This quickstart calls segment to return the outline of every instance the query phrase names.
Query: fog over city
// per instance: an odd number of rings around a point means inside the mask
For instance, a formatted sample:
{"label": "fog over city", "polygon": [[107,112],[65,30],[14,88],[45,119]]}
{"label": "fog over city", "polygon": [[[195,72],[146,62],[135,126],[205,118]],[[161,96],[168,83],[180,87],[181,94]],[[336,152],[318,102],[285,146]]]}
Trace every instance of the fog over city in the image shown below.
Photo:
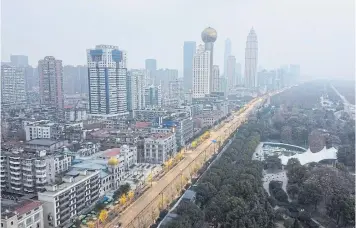
{"label": "fog over city", "polygon": [[62,60],[65,65],[86,64],[86,49],[91,48],[98,44],[113,44],[128,52],[128,68],[144,68],[144,60],[148,58],[156,58],[158,68],[178,68],[182,77],[183,59],[183,42],[189,40],[201,43],[201,31],[208,26],[215,28],[218,34],[214,50],[214,63],[222,67],[224,59],[224,42],[229,37],[232,42],[232,54],[236,56],[236,60],[244,67],[246,37],[253,26],[258,36],[258,65],[270,69],[277,68],[284,64],[300,64],[302,76],[346,78],[350,79],[354,77],[355,26],[354,15],[355,8],[353,0],[302,0],[284,1],[272,0],[266,1],[251,0],[247,1],[237,0],[214,1],[210,0],[153,0],[149,1],[139,0],[126,1],[120,0],[104,0],[100,1],[72,0],[51,1],[45,0],[3,0],[1,8],[2,61],[8,61],[11,54],[28,55],[30,65],[36,66],[39,59],[49,55]]}

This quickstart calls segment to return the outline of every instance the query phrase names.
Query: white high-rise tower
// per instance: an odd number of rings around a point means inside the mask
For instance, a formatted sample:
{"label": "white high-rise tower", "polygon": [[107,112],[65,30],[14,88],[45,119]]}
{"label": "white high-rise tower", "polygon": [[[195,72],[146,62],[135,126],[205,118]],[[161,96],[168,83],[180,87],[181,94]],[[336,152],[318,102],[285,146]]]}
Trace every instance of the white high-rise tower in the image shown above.
{"label": "white high-rise tower", "polygon": [[228,57],[231,56],[231,52],[232,46],[231,41],[230,39],[226,39],[225,42],[224,60],[224,75],[225,79],[227,77],[228,65],[227,67],[228,63],[227,63],[228,61]]}
{"label": "white high-rise tower", "polygon": [[97,45],[95,49],[91,49],[87,50],[88,70],[89,98],[89,109],[91,117],[101,117],[106,118],[122,116],[127,114],[127,89],[126,85],[127,75],[127,59],[126,52],[119,50],[117,46],[107,45]]}
{"label": "white high-rise tower", "polygon": [[211,78],[212,78],[211,73],[211,53],[209,50],[205,50],[205,49],[204,45],[199,45],[196,53],[193,58],[193,91],[192,98],[201,98],[205,97],[206,94],[210,94]]}
{"label": "white high-rise tower", "polygon": [[253,28],[252,28],[249,33],[247,37],[245,53],[245,69],[244,78],[245,86],[248,88],[252,88],[257,87],[257,73],[258,53],[258,43],[257,36]]}

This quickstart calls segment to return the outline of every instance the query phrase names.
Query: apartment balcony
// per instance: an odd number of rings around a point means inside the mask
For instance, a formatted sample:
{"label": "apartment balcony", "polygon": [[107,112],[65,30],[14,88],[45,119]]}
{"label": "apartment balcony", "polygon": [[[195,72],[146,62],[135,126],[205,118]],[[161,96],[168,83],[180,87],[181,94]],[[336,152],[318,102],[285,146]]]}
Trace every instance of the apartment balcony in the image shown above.
{"label": "apartment balcony", "polygon": [[0,177],[5,177],[6,176],[5,172],[0,172]]}
{"label": "apartment balcony", "polygon": [[29,179],[33,177],[33,174],[32,173],[28,173],[24,172],[21,174]]}
{"label": "apartment balcony", "polygon": [[36,179],[36,184],[43,185],[47,183],[47,179],[45,178],[40,179],[42,178],[38,179]]}
{"label": "apartment balcony", "polygon": [[62,219],[67,213],[69,216],[69,212],[68,214],[70,207],[66,206],[68,207],[64,207],[62,210],[62,206],[60,211],[61,217]]}
{"label": "apartment balcony", "polygon": [[21,180],[17,180],[11,179],[10,181],[11,185],[21,186],[22,185],[22,181]]}
{"label": "apartment balcony", "polygon": [[83,202],[84,202],[85,197],[84,199],[84,197],[81,197],[77,199],[76,203],[79,204]]}
{"label": "apartment balcony", "polygon": [[46,167],[46,162],[44,161],[35,161],[35,167],[40,168]]}
{"label": "apartment balcony", "polygon": [[39,178],[46,178],[46,172],[40,172],[36,171],[36,177]]}
{"label": "apartment balcony", "polygon": [[68,208],[68,206],[70,202],[69,200],[62,202],[60,206],[61,210],[64,210],[67,206]]}
{"label": "apartment balcony", "polygon": [[16,165],[20,165],[21,163],[21,162],[20,158],[10,158],[9,162],[11,167],[11,164]]}
{"label": "apartment balcony", "polygon": [[25,182],[22,184],[26,187],[31,187],[29,188],[34,187],[34,183],[32,182]]}
{"label": "apartment balcony", "polygon": [[16,186],[12,185],[11,188],[12,189],[16,191],[21,191],[21,186]]}
{"label": "apartment balcony", "polygon": [[68,201],[69,197],[69,195],[67,194],[65,195],[63,195],[59,197],[61,199],[59,200],[62,204],[62,202],[67,201]]}
{"label": "apartment balcony", "polygon": [[33,172],[32,171],[32,166],[24,166],[21,168],[25,171]]}
{"label": "apartment balcony", "polygon": [[82,199],[80,198],[84,197],[85,193],[85,191],[81,191],[81,192],[78,193],[78,191],[76,197],[78,199]]}
{"label": "apartment balcony", "polygon": [[22,179],[21,176],[11,176],[10,178],[11,180],[20,181]]}
{"label": "apartment balcony", "polygon": [[24,191],[28,193],[32,193],[35,192],[33,188],[26,187],[25,186]]}
{"label": "apartment balcony", "polygon": [[17,176],[21,175],[21,172],[20,171],[10,170],[10,174],[13,175],[17,175]]}

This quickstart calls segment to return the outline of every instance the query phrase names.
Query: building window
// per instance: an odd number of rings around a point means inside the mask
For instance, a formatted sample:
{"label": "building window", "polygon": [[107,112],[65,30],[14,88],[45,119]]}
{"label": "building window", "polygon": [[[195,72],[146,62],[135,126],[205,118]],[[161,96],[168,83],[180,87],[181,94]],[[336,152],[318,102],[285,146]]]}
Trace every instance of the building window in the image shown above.
{"label": "building window", "polygon": [[40,213],[36,213],[34,216],[34,221],[38,221],[40,217]]}

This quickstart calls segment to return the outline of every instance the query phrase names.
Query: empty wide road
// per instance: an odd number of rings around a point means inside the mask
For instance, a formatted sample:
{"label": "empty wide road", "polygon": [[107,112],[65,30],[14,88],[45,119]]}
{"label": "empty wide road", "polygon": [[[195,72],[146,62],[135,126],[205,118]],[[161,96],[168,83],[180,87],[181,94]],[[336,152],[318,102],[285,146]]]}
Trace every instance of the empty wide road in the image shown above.
{"label": "empty wide road", "polygon": [[[190,164],[200,155],[208,150],[219,149],[212,146],[211,140],[218,139],[224,142],[246,119],[253,109],[259,105],[264,99],[260,98],[252,101],[244,107],[247,109],[238,115],[234,115],[232,120],[226,123],[219,129],[214,132],[211,132],[211,137],[198,146],[195,150],[190,150],[186,151],[185,158],[160,179],[153,183],[152,187],[147,190],[144,194],[129,206],[126,210],[121,213],[121,215],[104,226],[109,228],[121,223],[121,227],[149,227],[146,223],[139,225],[141,222],[133,221],[139,219],[142,221],[151,221],[151,213],[152,207],[149,206],[166,187],[170,185],[184,172],[189,172]],[[213,151],[208,154],[211,155]]]}

